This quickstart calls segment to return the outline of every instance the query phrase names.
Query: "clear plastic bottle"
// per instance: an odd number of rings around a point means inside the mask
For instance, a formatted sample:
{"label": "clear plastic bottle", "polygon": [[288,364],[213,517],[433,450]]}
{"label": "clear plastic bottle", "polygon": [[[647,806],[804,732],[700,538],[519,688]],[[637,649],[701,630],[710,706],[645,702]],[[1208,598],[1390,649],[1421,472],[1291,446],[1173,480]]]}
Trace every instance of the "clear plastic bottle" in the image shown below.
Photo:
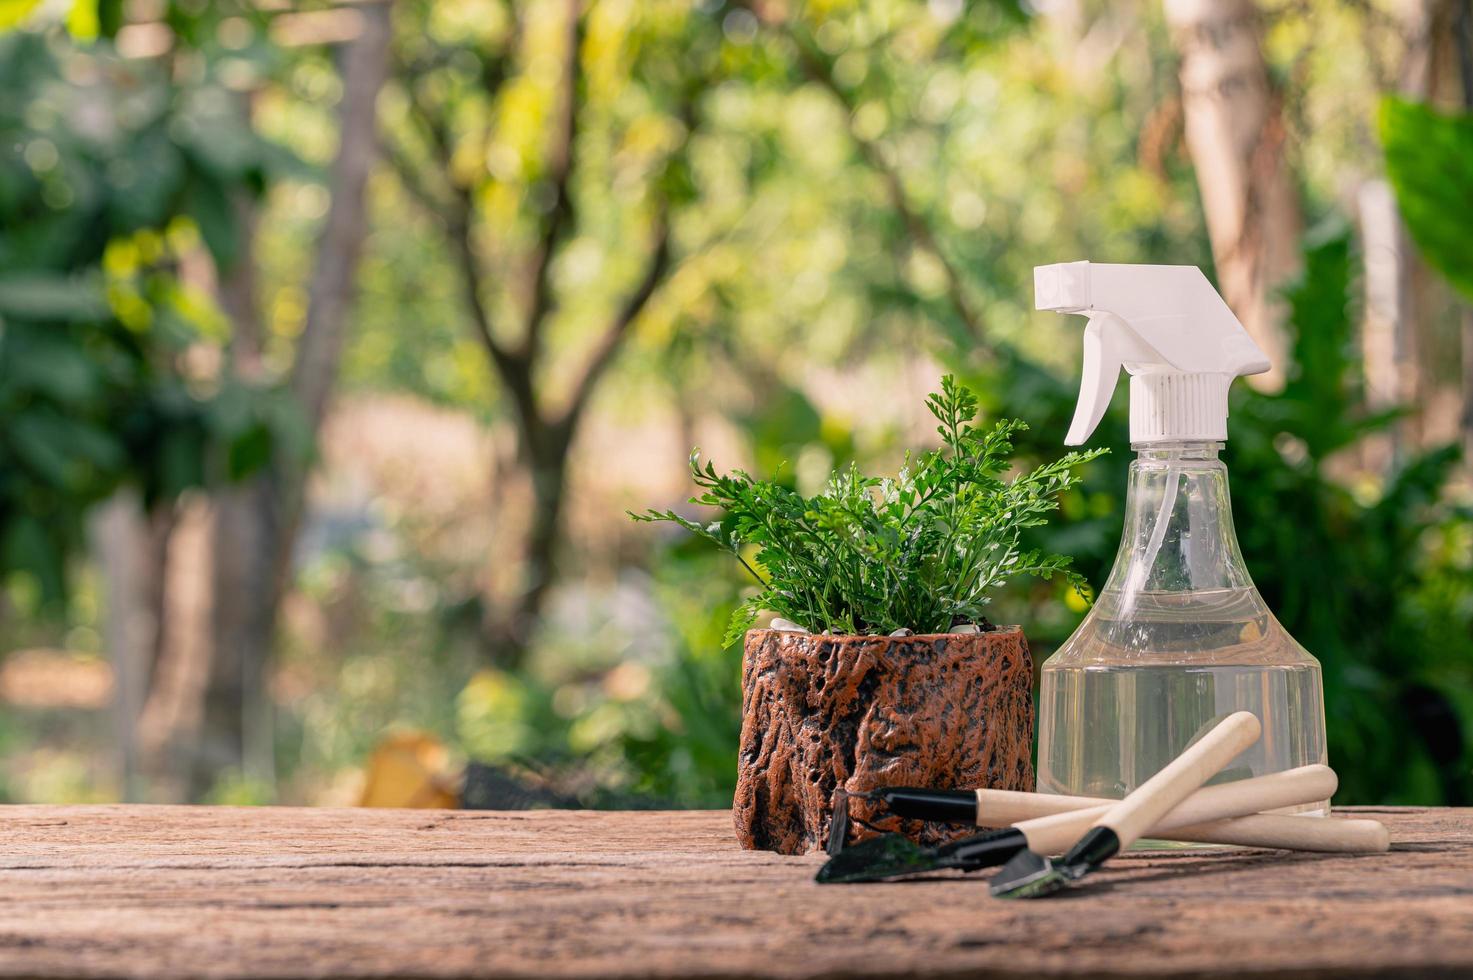
{"label": "clear plastic bottle", "polygon": [[[1131,466],[1123,536],[1111,575],[1084,622],[1041,669],[1039,791],[1120,799],[1174,758],[1208,722],[1236,710],[1251,710],[1262,721],[1262,738],[1225,769],[1215,782],[1260,775],[1327,760],[1320,664],[1282,628],[1255,588],[1241,556],[1232,521],[1226,468],[1218,459],[1221,443],[1204,440],[1132,443],[1138,454]],[[1328,814],[1329,800],[1295,809]]]}

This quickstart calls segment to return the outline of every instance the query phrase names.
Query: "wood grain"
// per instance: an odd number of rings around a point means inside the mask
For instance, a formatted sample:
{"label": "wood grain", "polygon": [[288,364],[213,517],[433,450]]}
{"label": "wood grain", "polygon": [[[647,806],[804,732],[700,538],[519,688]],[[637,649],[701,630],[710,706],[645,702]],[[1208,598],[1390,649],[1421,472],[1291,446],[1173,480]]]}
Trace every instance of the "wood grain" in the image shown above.
{"label": "wood grain", "polygon": [[1280,852],[1130,853],[1057,899],[1025,903],[990,900],[982,877],[864,886],[816,886],[811,879],[822,859],[741,850],[726,813],[495,812],[12,806],[0,811],[0,977],[531,977],[654,977],[1214,976],[1251,973],[1259,977],[1473,975],[1473,810],[1342,810],[1383,820],[1392,828],[1393,852],[1369,856],[1286,855]]}

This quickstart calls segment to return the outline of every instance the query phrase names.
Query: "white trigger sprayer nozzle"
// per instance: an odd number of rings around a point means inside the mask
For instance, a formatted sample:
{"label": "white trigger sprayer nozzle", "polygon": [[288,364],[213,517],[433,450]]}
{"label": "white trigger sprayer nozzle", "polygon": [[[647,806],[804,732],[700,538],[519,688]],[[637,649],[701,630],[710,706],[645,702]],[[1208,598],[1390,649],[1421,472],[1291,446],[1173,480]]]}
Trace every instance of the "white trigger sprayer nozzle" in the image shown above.
{"label": "white trigger sprayer nozzle", "polygon": [[1084,337],[1084,355],[1079,402],[1065,444],[1080,445],[1087,441],[1107,409],[1122,367],[1131,375],[1131,443],[1226,439],[1227,389],[1235,377],[1266,372],[1271,364],[1199,269],[1194,266],[1125,265],[1075,262],[1035,267],[1035,308],[1088,316]]}

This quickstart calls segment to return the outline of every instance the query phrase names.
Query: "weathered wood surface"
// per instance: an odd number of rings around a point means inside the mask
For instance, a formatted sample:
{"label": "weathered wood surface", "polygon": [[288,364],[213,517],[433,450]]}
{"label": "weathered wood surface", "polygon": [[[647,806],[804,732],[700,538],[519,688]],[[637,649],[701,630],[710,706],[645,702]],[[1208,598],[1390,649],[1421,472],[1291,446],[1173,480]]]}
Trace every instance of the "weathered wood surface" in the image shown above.
{"label": "weathered wood surface", "polygon": [[266,977],[991,976],[1425,976],[1473,976],[1473,810],[1358,810],[1390,824],[1395,850],[1375,857],[1295,856],[1266,852],[1129,854],[1064,896],[1045,901],[1009,904],[987,897],[984,878],[843,887],[811,883],[821,859],[740,850],[727,813],[494,812],[15,806],[0,808],[0,976]]}

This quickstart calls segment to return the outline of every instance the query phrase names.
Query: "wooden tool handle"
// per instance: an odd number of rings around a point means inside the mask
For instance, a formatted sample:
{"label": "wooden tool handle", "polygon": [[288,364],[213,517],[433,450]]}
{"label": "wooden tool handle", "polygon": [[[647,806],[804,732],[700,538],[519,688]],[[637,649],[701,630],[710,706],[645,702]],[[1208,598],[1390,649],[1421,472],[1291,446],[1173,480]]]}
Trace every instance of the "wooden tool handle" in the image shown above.
{"label": "wooden tool handle", "polygon": [[[1227,817],[1328,800],[1334,795],[1338,785],[1336,774],[1326,765],[1310,765],[1226,784],[1204,787],[1183,801],[1163,822],[1180,820],[1175,825],[1191,824]],[[1097,809],[1113,805],[1115,801],[1103,798],[1014,791],[981,789],[976,791],[978,826],[999,828],[1049,815]],[[1250,793],[1259,804],[1251,810],[1224,808],[1224,801],[1234,798],[1239,793]]]}
{"label": "wooden tool handle", "polygon": [[[1261,731],[1259,720],[1249,711],[1239,711],[1230,715],[1097,820],[1096,826],[1107,827],[1116,834],[1121,850],[1131,844],[1259,738]],[[1224,790],[1232,790],[1236,784],[1224,784]]]}
{"label": "wooden tool handle", "polygon": [[[1385,827],[1374,820],[1264,814],[1254,814],[1187,825],[1174,824],[1175,812],[1146,833],[1148,837],[1164,840],[1297,850],[1354,853],[1384,852],[1388,849],[1389,839]],[[1030,849],[1040,854],[1057,854],[1072,846],[1109,808],[1096,808],[1053,815],[1019,823],[1015,826],[1025,834]]]}
{"label": "wooden tool handle", "polygon": [[[1149,837],[1175,840],[1174,829],[1256,814],[1263,810],[1322,801],[1332,795],[1337,785],[1334,772],[1323,766],[1311,766],[1200,789],[1148,829]],[[1055,853],[1068,847],[1116,804],[1107,803],[1085,809],[1055,814],[1014,824],[1027,837],[1031,849],[1039,853]],[[1261,843],[1260,846],[1292,846]]]}
{"label": "wooden tool handle", "polygon": [[1170,840],[1309,851],[1351,853],[1379,853],[1389,850],[1389,835],[1384,825],[1372,819],[1348,819],[1260,814],[1173,828],[1159,833],[1153,829],[1150,836]]}
{"label": "wooden tool handle", "polygon": [[1153,829],[1165,829],[1329,800],[1338,789],[1338,777],[1328,766],[1313,765],[1248,779],[1207,786],[1194,793],[1160,820]]}

